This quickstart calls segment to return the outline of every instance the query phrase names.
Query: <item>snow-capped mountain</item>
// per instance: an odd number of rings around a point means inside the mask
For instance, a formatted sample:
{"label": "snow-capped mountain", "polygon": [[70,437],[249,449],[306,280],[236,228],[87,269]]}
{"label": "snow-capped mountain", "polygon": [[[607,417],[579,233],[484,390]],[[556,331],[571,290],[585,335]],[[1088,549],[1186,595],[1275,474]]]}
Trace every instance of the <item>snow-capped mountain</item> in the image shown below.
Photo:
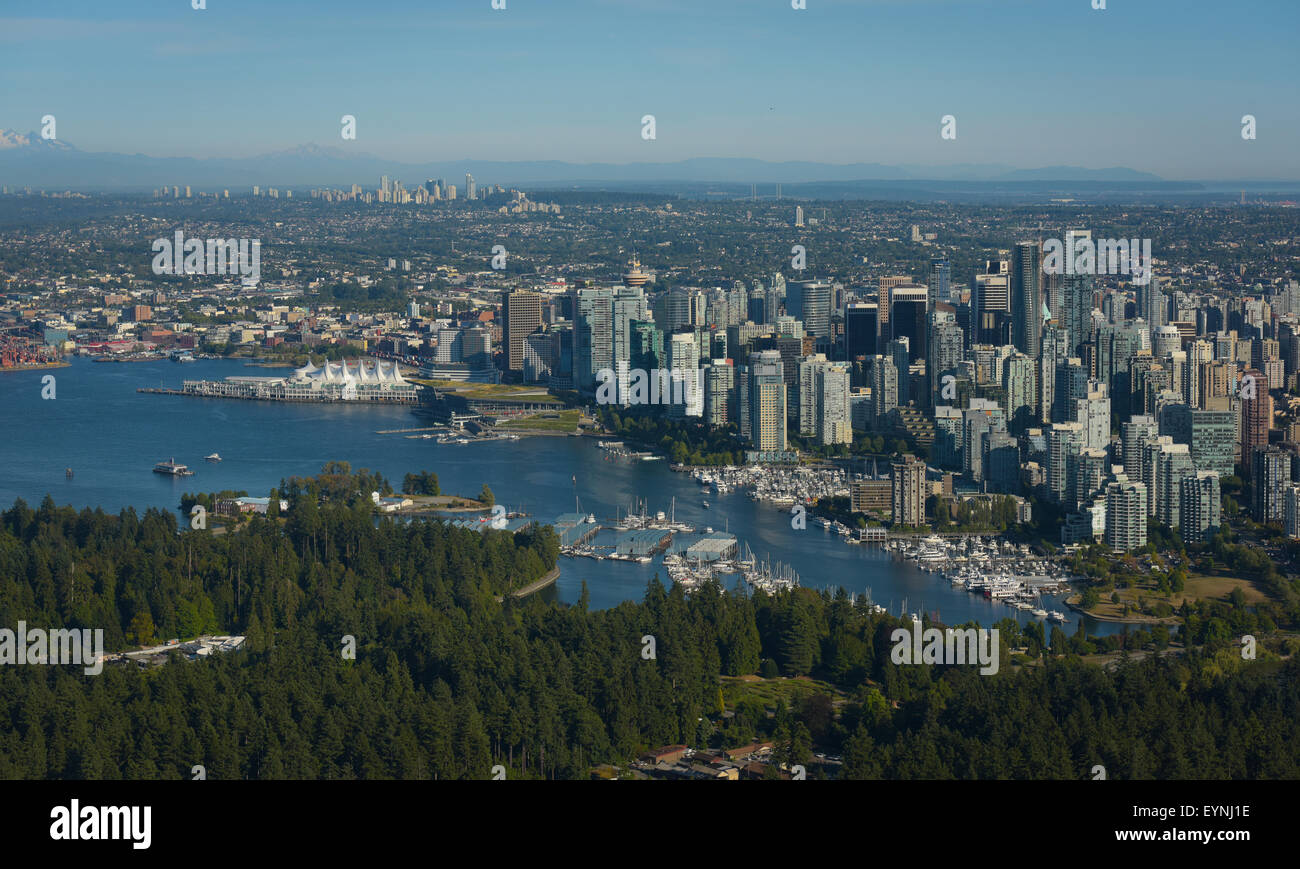
{"label": "snow-capped mountain", "polygon": [[0,151],[19,149],[34,149],[52,151],[64,151],[77,150],[70,145],[61,141],[44,139],[35,131],[23,134],[13,130],[0,129]]}

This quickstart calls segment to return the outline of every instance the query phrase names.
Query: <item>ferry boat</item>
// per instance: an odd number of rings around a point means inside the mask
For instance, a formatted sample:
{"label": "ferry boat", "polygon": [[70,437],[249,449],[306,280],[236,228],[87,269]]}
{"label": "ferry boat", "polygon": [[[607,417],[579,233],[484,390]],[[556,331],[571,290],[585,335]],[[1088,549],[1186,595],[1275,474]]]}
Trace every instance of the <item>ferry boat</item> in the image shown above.
{"label": "ferry boat", "polygon": [[192,476],[194,472],[188,469],[185,465],[176,463],[173,458],[167,461],[158,463],[154,466],[153,471],[160,474],[171,476]]}

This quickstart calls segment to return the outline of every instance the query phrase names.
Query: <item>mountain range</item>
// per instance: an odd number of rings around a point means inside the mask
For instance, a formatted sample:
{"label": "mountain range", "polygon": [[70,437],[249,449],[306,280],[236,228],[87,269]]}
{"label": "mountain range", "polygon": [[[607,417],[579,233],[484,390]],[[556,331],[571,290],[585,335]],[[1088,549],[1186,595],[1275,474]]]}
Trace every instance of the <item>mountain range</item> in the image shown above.
{"label": "mountain range", "polygon": [[1126,168],[1091,169],[1069,166],[1022,169],[996,164],[962,164],[947,166],[891,165],[876,163],[835,164],[797,161],[775,162],[746,158],[698,158],[666,163],[572,163],[560,161],[494,161],[472,160],[405,163],[340,148],[311,144],[248,158],[153,157],[149,155],[83,151],[66,142],[42,139],[36,132],[25,134],[0,129],[0,184],[51,190],[143,190],[176,185],[208,190],[222,188],[243,190],[253,185],[298,188],[313,186],[346,187],[356,183],[370,190],[383,174],[403,182],[409,190],[428,179],[442,178],[461,187],[465,172],[474,175],[478,182],[521,187],[589,185],[602,183],[661,184],[665,182],[747,184],[763,185],[863,181],[911,181],[916,180],[998,182],[1068,181],[1075,182],[1162,182],[1157,175]]}

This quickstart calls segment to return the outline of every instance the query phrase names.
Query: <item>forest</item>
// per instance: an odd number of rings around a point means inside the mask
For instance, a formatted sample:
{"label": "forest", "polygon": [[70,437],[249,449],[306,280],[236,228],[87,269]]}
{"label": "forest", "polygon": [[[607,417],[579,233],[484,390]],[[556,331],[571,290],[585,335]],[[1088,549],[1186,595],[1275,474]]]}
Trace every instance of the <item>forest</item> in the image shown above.
{"label": "forest", "polygon": [[[600,762],[621,766],[658,745],[732,747],[760,737],[778,742],[778,759],[799,763],[813,749],[843,757],[842,768],[810,767],[810,777],[1084,779],[1096,763],[1112,778],[1295,778],[1300,771],[1300,664],[1262,644],[1257,661],[1243,661],[1225,625],[1206,634],[1206,645],[1166,656],[1122,657],[1110,670],[1079,656],[1092,650],[1089,638],[1034,626],[1024,634],[1004,620],[999,675],[981,677],[973,666],[892,665],[889,639],[897,620],[843,594],[801,588],[771,596],[706,586],[690,594],[651,580],[642,601],[593,612],[584,597],[573,606],[506,594],[555,567],[559,550],[552,530],[466,532],[435,521],[402,522],[374,517],[356,475],[338,464],[319,479],[284,481],[279,491],[292,505],[283,518],[256,517],[228,535],[192,530],[164,511],[107,513],[19,501],[0,515],[0,626],[104,628],[106,649],[209,632],[245,634],[248,649],[191,663],[176,657],[160,668],[112,665],[91,677],[75,666],[0,667],[0,777],[8,779],[181,779],[202,763],[210,779],[486,779],[495,763],[507,766],[509,778],[586,779]],[[808,688],[788,704],[741,691],[728,704],[721,686],[740,683]],[[656,637],[656,657],[642,657],[644,635]],[[356,638],[355,660],[340,654],[347,634]],[[1188,613],[1208,624],[1220,616]]]}

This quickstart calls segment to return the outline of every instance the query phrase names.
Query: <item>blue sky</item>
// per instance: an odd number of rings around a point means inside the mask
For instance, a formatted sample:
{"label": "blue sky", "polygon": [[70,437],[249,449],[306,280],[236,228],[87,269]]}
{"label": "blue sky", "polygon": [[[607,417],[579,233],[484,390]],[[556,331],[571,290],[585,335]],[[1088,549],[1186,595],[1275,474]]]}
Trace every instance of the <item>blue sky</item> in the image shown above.
{"label": "blue sky", "polygon": [[[211,0],[198,12],[188,0],[4,0],[0,11],[0,129],[35,130],[46,113],[57,116],[59,138],[84,149],[171,156],[250,156],[313,142],[409,161],[477,159],[653,162],[717,156],[844,163],[1128,166],[1173,178],[1300,178],[1299,3],[1294,0],[1107,0],[1107,10],[1092,10],[1090,0],[807,0],[807,10],[792,10],[789,0],[509,0],[503,12],[486,0]],[[1257,117],[1258,139],[1247,143],[1240,135],[1243,114]],[[339,118],[357,116],[357,140],[341,140]],[[957,139],[940,139],[940,117],[957,118]],[[656,115],[657,139],[641,139],[640,118]]]}

